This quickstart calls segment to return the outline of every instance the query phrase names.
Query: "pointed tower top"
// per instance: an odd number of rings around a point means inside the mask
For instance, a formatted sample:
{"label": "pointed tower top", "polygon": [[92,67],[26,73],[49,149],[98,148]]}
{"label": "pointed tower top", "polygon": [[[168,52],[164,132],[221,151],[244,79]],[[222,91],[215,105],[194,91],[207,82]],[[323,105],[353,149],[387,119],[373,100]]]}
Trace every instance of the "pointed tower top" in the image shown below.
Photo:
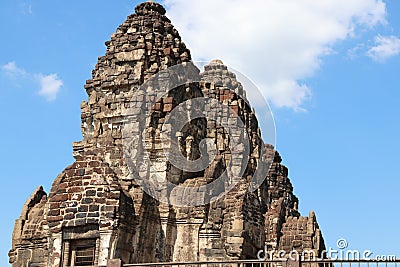
{"label": "pointed tower top", "polygon": [[211,61],[209,65],[223,65],[225,64],[221,61],[223,60],[217,59],[215,59]]}
{"label": "pointed tower top", "polygon": [[164,7],[160,4],[155,2],[152,0],[147,0],[147,1],[140,4],[135,8],[135,12],[138,14],[142,15],[152,13],[158,13],[162,15],[165,15],[166,11]]}

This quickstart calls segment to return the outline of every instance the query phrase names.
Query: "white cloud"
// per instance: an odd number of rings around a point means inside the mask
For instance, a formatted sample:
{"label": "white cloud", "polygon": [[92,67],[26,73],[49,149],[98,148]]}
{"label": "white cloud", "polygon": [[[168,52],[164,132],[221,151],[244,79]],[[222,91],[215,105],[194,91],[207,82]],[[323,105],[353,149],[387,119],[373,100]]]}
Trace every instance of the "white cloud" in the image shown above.
{"label": "white cloud", "polygon": [[375,37],[375,46],[374,46],[367,51],[367,56],[368,56],[374,60],[379,62],[383,62],[387,60],[388,58],[399,55],[400,53],[400,38],[395,36],[383,36],[379,35]]}
{"label": "white cloud", "polygon": [[38,77],[40,84],[41,88],[39,92],[38,93],[43,96],[49,101],[54,101],[56,98],[63,84],[62,80],[58,78],[57,74],[53,74],[47,75],[40,74],[36,77]]}
{"label": "white cloud", "polygon": [[25,70],[17,66],[16,62],[12,61],[2,66],[1,68],[5,73],[8,76],[12,78],[18,78],[27,74]]}
{"label": "white cloud", "polygon": [[29,15],[33,14],[32,5],[27,3],[21,3],[20,6],[20,10],[21,14],[25,15]]}
{"label": "white cloud", "polygon": [[13,83],[17,83],[15,85],[19,87],[20,85],[19,83],[23,81],[31,84],[33,83],[37,83],[41,86],[37,93],[45,98],[49,101],[53,101],[57,98],[57,94],[59,93],[61,88],[63,84],[62,80],[59,78],[57,74],[52,74],[48,75],[31,73],[28,72],[24,69],[20,67],[13,61],[12,61],[0,67],[3,73],[5,73],[8,78],[12,79]]}
{"label": "white cloud", "polygon": [[365,47],[366,47],[364,43],[360,43],[355,46],[347,51],[347,58],[351,60],[353,60],[357,58],[362,54],[363,56],[365,53]]}
{"label": "white cloud", "polygon": [[250,76],[260,87],[265,96],[277,107],[287,107],[302,111],[302,105],[311,95],[311,90],[306,84],[298,82],[312,76],[320,67],[322,57],[332,52],[333,45],[338,41],[352,37],[356,29],[360,27],[368,28],[380,23],[385,23],[386,7],[382,0],[251,0],[164,0],[170,17],[190,49],[195,60],[208,60],[219,58],[226,64]]}
{"label": "white cloud", "polygon": [[273,100],[274,104],[279,107],[290,107],[297,111],[307,111],[300,105],[305,101],[311,98],[312,94],[311,89],[307,85],[296,82],[292,80],[279,80],[276,84],[272,84],[271,87],[274,90],[266,90],[266,95],[267,99]]}

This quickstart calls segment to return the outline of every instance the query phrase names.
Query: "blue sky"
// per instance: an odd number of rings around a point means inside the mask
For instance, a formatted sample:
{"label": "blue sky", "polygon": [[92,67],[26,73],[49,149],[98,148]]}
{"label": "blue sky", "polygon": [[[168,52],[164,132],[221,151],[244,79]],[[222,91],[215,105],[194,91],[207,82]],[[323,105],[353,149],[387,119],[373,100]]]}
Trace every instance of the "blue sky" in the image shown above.
{"label": "blue sky", "polygon": [[[304,216],[311,210],[315,210],[328,247],[336,248],[336,239],[346,238],[351,249],[370,250],[376,255],[395,254],[400,258],[398,222],[398,189],[400,185],[398,169],[400,143],[399,108],[400,60],[400,3],[396,1],[367,0],[283,1],[251,1],[252,6],[246,1],[191,1],[191,9],[184,0],[167,0],[169,16],[196,59],[209,60],[218,57],[227,64],[247,75],[258,84],[270,103],[276,120],[277,134],[277,147],[290,171],[290,177],[300,201],[300,209]],[[0,197],[1,226],[0,265],[7,266],[7,252],[11,247],[11,236],[14,220],[18,218],[23,204],[37,186],[43,185],[48,192],[54,179],[67,165],[73,163],[71,142],[80,140],[80,103],[87,97],[83,87],[85,80],[91,78],[91,72],[97,60],[105,51],[104,43],[133,10],[138,1],[74,1],[70,2],[5,0],[0,2],[0,31],[2,38],[0,54],[0,112],[2,116],[1,141],[2,152],[0,156],[3,191]]]}

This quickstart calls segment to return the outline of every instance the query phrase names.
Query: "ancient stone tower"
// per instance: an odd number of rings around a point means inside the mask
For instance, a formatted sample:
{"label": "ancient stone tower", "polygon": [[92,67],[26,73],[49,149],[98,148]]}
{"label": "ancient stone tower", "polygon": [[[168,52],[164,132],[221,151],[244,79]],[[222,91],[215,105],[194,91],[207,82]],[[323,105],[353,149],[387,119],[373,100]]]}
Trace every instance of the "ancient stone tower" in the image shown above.
{"label": "ancient stone tower", "polygon": [[[157,94],[141,86],[153,75],[170,67],[191,61],[191,55],[170,21],[165,15],[166,11],[159,3],[147,2],[137,6],[134,14],[130,15],[106,43],[107,49],[105,56],[100,57],[91,78],[85,86],[89,99],[81,104],[83,140],[73,144],[74,163],[68,167],[56,178],[48,195],[39,187],[27,201],[15,225],[12,248],[9,254],[12,267],[39,266],[66,266],[105,265],[108,259],[118,258],[127,263],[186,261],[209,261],[233,259],[255,259],[259,250],[265,247],[270,250],[313,250],[318,256],[325,247],[314,213],[310,213],[309,217],[301,217],[297,209],[298,199],[294,195],[287,168],[281,164],[281,158],[271,145],[263,145],[257,119],[245,97],[244,89],[240,83],[221,61],[213,60],[202,72],[195,67],[190,74],[195,82],[180,85],[148,107]],[[214,149],[214,158],[206,169],[191,172],[172,165],[163,152],[162,128],[171,112],[182,103],[200,97],[206,97],[225,103],[243,123],[242,131],[237,137],[248,136],[249,148],[246,169],[230,192],[213,200],[211,195],[225,189],[221,188],[196,192],[196,196],[181,199],[188,204],[195,198],[208,199],[203,205],[176,205],[172,202],[159,201],[143,190],[143,185],[137,177],[152,177],[156,172],[160,184],[168,182],[188,188],[213,182],[233,161],[233,150],[229,145],[233,139],[218,121],[194,119],[174,134],[178,137],[177,145],[186,159],[195,160],[201,155],[202,139],[207,138]],[[153,111],[150,117],[130,129],[147,142],[146,146],[137,143],[132,150],[134,162],[142,160],[136,152],[146,150],[157,163],[156,169],[130,169],[123,150],[126,139],[123,130],[132,108],[143,109],[147,107]],[[261,185],[254,191],[249,189],[261,155],[270,155],[264,159],[272,164]],[[235,123],[228,112],[219,119]],[[193,110],[187,109],[188,119],[192,116]]]}

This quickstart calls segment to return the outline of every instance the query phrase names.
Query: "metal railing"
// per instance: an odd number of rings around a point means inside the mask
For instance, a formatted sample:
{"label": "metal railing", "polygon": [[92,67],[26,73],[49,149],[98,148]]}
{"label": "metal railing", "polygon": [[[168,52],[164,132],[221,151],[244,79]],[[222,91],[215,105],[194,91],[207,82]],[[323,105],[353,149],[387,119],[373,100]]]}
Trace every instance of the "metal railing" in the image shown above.
{"label": "metal railing", "polygon": [[274,261],[247,260],[234,260],[230,261],[224,261],[202,262],[180,262],[160,263],[156,263],[134,264],[126,264],[122,266],[131,266],[136,267],[140,266],[145,267],[155,267],[159,266],[166,267],[296,267],[294,266],[289,266],[287,262],[278,260]]}
{"label": "metal railing", "polygon": [[327,260],[305,261],[300,262],[300,267],[316,267],[314,266],[323,267],[400,267],[400,259],[386,260],[375,260],[371,259],[361,260],[333,260],[325,259]]}
{"label": "metal railing", "polygon": [[127,264],[122,265],[125,267],[131,266],[132,267],[161,267],[159,266],[166,267],[400,267],[400,259],[380,261],[381,260],[330,260],[315,260],[293,261],[267,260],[269,261],[251,260],[216,261],[212,262],[181,262],[159,263],[149,263]]}

